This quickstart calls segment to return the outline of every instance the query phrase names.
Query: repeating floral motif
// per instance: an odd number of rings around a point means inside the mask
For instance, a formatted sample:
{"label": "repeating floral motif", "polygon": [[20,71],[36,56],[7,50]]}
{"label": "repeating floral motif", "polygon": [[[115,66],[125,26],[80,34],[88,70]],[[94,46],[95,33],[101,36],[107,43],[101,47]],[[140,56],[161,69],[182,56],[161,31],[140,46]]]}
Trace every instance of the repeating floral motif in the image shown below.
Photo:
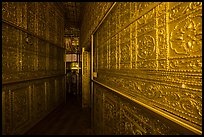
{"label": "repeating floral motif", "polygon": [[[105,76],[103,72],[103,76],[98,80],[102,81],[106,81],[105,84],[122,92],[136,98],[138,100],[140,100],[152,106],[152,102],[155,105],[164,109],[169,112],[172,112],[180,117],[182,117],[188,121],[190,121],[195,124],[201,125],[202,114],[202,98],[200,93],[191,93],[191,88],[188,89],[188,84],[180,84],[179,83],[177,87],[169,87],[168,84],[166,85],[160,85],[160,83],[154,83],[149,81],[143,80],[144,81],[139,81],[136,79],[131,78],[133,79],[126,78],[121,76],[120,79],[115,77],[111,76],[111,74],[106,75]],[[170,81],[166,83],[169,83],[170,85]],[[187,109],[187,105],[188,107],[190,109]],[[180,91],[182,91],[182,95],[181,93]],[[151,103],[147,103],[150,101]],[[177,81],[177,79],[174,80]]]}
{"label": "repeating floral motif", "polygon": [[[200,131],[201,131],[202,122],[202,80],[202,51],[202,19],[202,2],[169,2],[153,3],[125,3],[116,3],[114,7],[98,29],[94,34],[102,34],[97,36],[98,43],[95,47],[99,47],[98,57],[106,56],[100,59],[100,63],[104,61],[108,62],[110,60],[110,66],[117,64],[116,70],[112,68],[107,71],[106,66],[100,66],[98,70],[98,76],[96,80],[128,96],[144,103],[161,111],[164,111],[169,114],[173,114],[178,119]],[[119,35],[117,42],[116,55],[116,59],[113,63],[113,57],[107,58],[106,54],[102,54],[101,49],[106,50],[107,51],[102,53],[112,53],[112,44],[110,44],[109,48],[104,47],[109,39],[113,44],[112,39],[115,35]],[[138,122],[132,122],[126,117],[127,121],[123,123],[125,134],[134,134],[131,129],[136,129]],[[122,14],[111,23],[117,25],[116,30],[112,30],[111,26],[105,25],[110,21],[110,17],[118,14]],[[130,17],[135,20],[126,19],[123,15],[127,15],[129,19],[129,13],[133,9],[140,12],[133,17]],[[137,134],[145,134],[144,130],[140,129]],[[107,36],[103,39],[103,34]],[[126,65],[129,67],[124,67]]]}
{"label": "repeating floral motif", "polygon": [[118,102],[114,101],[116,100],[110,99],[109,98],[110,95],[106,95],[105,93],[104,97],[105,95],[104,106],[103,104],[104,108],[104,115],[103,113],[104,121],[104,134],[118,134],[117,131],[118,127],[119,129],[118,123],[116,123],[116,121],[118,118],[118,113],[116,103]]}
{"label": "repeating floral motif", "polygon": [[202,10],[202,2],[177,2],[179,3],[175,2],[177,3],[169,3],[169,8],[170,6],[169,14],[170,12],[169,17],[170,21],[172,21],[184,16],[191,14],[194,12],[201,10]]}
{"label": "repeating floral motif", "polygon": [[[80,32],[81,32],[80,37],[80,45],[83,47],[87,47],[87,43],[90,39],[90,37],[89,37],[92,33],[97,25],[98,25],[100,21],[111,6],[114,3],[112,2],[104,2],[106,3],[101,2],[97,2],[91,3],[92,2],[85,4],[84,11],[82,16],[86,17],[88,18],[83,18],[81,27]],[[99,12],[94,12],[97,11]],[[104,36],[106,36],[105,34]]]}
{"label": "repeating floral motif", "polygon": [[198,15],[195,17],[188,17],[181,21],[176,25],[174,29],[171,33],[170,37],[171,43],[171,49],[177,53],[177,54],[181,54],[189,56],[192,55],[200,54],[202,42],[202,26],[201,21],[202,15],[198,16]]}
{"label": "repeating floral motif", "polygon": [[[183,128],[179,125],[173,126],[173,122],[166,119],[164,119],[158,114],[152,112],[144,107],[143,107],[138,104],[133,102],[126,98],[125,98],[118,94],[113,92],[108,89],[98,85],[99,84],[94,84],[94,95],[95,101],[94,110],[95,118],[94,122],[96,134],[100,134],[107,135],[105,134],[120,135],[170,135],[191,134],[195,134]],[[184,132],[186,133],[181,133]]]}
{"label": "repeating floral motif", "polygon": [[[25,82],[17,84],[9,85],[3,87],[3,89],[2,93],[6,95],[2,103],[4,109],[3,111],[4,115],[3,118],[5,122],[3,130],[3,134],[6,135],[11,135],[22,134],[31,128],[36,121],[37,121],[54,109],[59,104],[64,100],[64,90],[63,86],[64,82],[64,77],[58,77],[51,80],[47,79],[42,80],[38,80],[30,82]],[[62,89],[59,90],[58,86],[63,84]],[[56,81],[59,85],[55,84],[52,83],[52,81]]]}
{"label": "repeating floral motif", "polygon": [[[2,13],[2,43],[2,80],[3,92],[5,99],[3,100],[4,116],[1,118],[4,119],[3,134],[6,135],[24,134],[33,124],[51,111],[64,100],[64,76],[60,76],[64,73],[64,53],[63,36],[62,34],[64,30],[63,25],[64,22],[62,14],[54,5],[54,3],[22,2],[3,2]],[[50,82],[48,78],[44,81],[38,79],[43,78],[46,77],[54,77]],[[59,20],[55,22],[55,20],[49,21],[50,18]],[[18,84],[12,83],[14,82],[21,82]],[[61,78],[56,78],[53,76],[58,76]],[[63,88],[59,90],[59,85]],[[47,13],[47,9],[50,14],[50,16]],[[53,84],[52,81],[56,81]]]}
{"label": "repeating floral motif", "polygon": [[138,56],[143,59],[149,58],[149,56],[152,56],[153,52],[154,54],[155,48],[155,42],[154,38],[150,35],[144,35],[138,42],[138,54],[139,52]]}
{"label": "repeating floral motif", "polygon": [[[4,13],[3,24],[3,36],[2,34],[3,42],[3,50],[2,54],[3,58],[3,82],[9,82],[38,77],[39,75],[44,76],[52,75],[56,75],[64,73],[64,49],[59,48],[63,46],[62,39],[59,42],[57,47],[54,43],[57,44],[56,42],[51,43],[51,42],[46,41],[48,37],[47,36],[49,33],[49,22],[44,21],[47,19],[48,21],[48,15],[43,11],[46,7],[50,7],[49,10],[56,12],[55,16],[58,16],[58,20],[61,19],[61,22],[56,23],[63,23],[63,19],[60,12],[58,10],[54,10],[51,8],[55,8],[54,5],[48,5],[48,3],[15,3],[5,2],[3,9]],[[18,14],[19,15],[14,17],[19,21],[21,21],[17,25],[13,20],[9,18],[7,14],[14,14],[10,7],[17,8]],[[56,35],[63,32],[62,25],[57,24],[58,28],[56,29],[58,30],[57,34],[52,34]],[[22,27],[20,29],[16,28],[16,26]],[[37,9],[41,7],[43,9]],[[39,18],[35,18],[38,16],[39,14]],[[54,39],[51,36],[50,39]],[[23,26],[19,24],[24,24]],[[49,64],[51,63],[53,67]],[[40,10],[42,13],[40,14]],[[46,18],[42,17],[46,16]],[[39,37],[35,36],[38,35]]]}

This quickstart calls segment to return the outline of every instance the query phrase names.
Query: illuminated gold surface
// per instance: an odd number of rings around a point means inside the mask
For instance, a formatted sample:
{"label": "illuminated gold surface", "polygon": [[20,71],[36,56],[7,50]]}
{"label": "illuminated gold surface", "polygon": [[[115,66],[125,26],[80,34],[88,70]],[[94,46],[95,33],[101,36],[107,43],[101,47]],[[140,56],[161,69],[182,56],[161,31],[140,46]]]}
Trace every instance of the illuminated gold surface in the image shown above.
{"label": "illuminated gold surface", "polygon": [[[202,2],[124,2],[118,3],[118,1],[102,23],[94,33],[94,72],[97,72],[98,76],[96,80],[128,96],[145,104],[150,107],[154,108],[161,112],[168,114],[167,119],[174,119],[175,125],[168,125],[170,130],[167,131],[163,130],[156,132],[146,130],[139,126],[137,126],[138,132],[121,131],[122,129],[111,123],[117,114],[112,109],[114,105],[109,107],[110,114],[105,108],[103,103],[104,93],[97,93],[99,89],[95,88],[94,94],[101,94],[94,103],[96,108],[94,110],[97,120],[95,120],[97,134],[103,134],[131,134],[191,134],[190,131],[200,134],[202,133],[202,49]],[[81,24],[86,24],[81,28],[90,30],[82,32],[82,44],[89,40],[90,35],[102,18],[102,16],[94,17],[94,15],[101,14],[105,15],[111,4],[109,3],[95,3],[94,7],[91,4],[86,5],[95,8],[94,12],[90,12],[85,14],[95,14]],[[180,128],[180,122],[185,128],[189,128],[189,132],[182,130],[173,132],[174,126]],[[105,6],[103,12],[95,7]],[[137,125],[139,124],[133,117],[132,124]],[[126,126],[128,130],[135,129],[131,125]],[[108,129],[101,131],[104,123]],[[120,99],[115,101],[115,105],[124,100]],[[108,116],[107,121],[104,116],[109,114],[114,116]],[[127,115],[124,115],[124,119],[129,119]],[[132,109],[127,109],[127,111],[132,111]],[[101,103],[96,104],[97,100]]]}
{"label": "illuminated gold surface", "polygon": [[114,2],[89,2],[91,3],[85,4],[84,11],[86,11],[82,13],[83,18],[80,29],[80,46],[83,47],[87,47],[88,43],[90,39],[90,36],[100,21],[103,17],[105,13],[106,13],[113,3]]}
{"label": "illuminated gold surface", "polygon": [[50,112],[58,105],[64,101],[65,84],[63,75],[65,71],[64,54],[65,53],[63,39],[64,30],[63,25],[64,21],[63,16],[59,10],[53,3],[39,2],[3,2],[2,6],[2,77],[3,85],[2,89],[3,125],[3,134],[10,135],[22,134],[25,132]]}
{"label": "illuminated gold surface", "polygon": [[82,69],[83,67],[82,72],[82,107],[90,107],[90,64],[89,66],[90,62],[90,53],[83,48],[82,51]]}
{"label": "illuminated gold surface", "polygon": [[[137,2],[127,2],[125,3],[117,3],[103,22],[99,27],[94,34],[94,70],[98,75],[96,80],[133,98],[161,112],[164,112],[177,119],[174,123],[168,124],[168,118],[163,120],[159,113],[154,115],[151,111],[140,107],[135,104],[127,103],[126,99],[119,97],[95,85],[94,109],[95,129],[99,134],[191,134],[190,131],[183,130],[178,123],[180,121],[199,130],[196,134],[201,134],[202,130],[202,48],[202,2],[177,2],[173,3],[165,2]],[[44,3],[22,3],[2,2],[2,16],[3,20],[2,27],[2,76],[3,84],[21,80],[64,74],[64,66],[63,59],[64,49],[59,47],[63,47],[63,24],[62,17],[52,4]],[[3,118],[3,134],[20,134],[26,131],[32,125],[54,108],[57,100],[64,100],[59,98],[63,95],[63,90],[58,91],[59,87],[64,87],[64,77],[50,79],[27,82],[11,85],[3,86],[2,92]],[[110,7],[112,3],[104,3],[96,2],[87,4],[86,8],[85,17],[81,27],[81,42],[82,46],[86,45],[93,31]],[[37,93],[41,89],[43,93]],[[44,112],[37,114],[40,110]],[[7,21],[14,25],[11,25],[5,21]]]}
{"label": "illuminated gold surface", "polygon": [[[40,76],[42,77],[55,75],[64,74],[64,61],[63,63],[64,49],[60,47],[64,47],[63,38],[63,25],[60,25],[63,20],[62,14],[60,15],[58,10],[54,10],[54,5],[46,3],[43,3],[43,5],[56,14],[57,17],[61,22],[56,23],[54,27],[50,24],[54,22],[54,21],[50,19],[53,15],[47,15],[46,8],[40,12],[42,3],[29,3],[7,2],[9,3],[3,3],[2,11],[3,9],[2,38],[3,49],[2,54],[2,77],[3,83],[6,83],[25,79],[36,78]],[[24,14],[28,19],[23,21],[29,29],[25,29],[27,28],[16,24],[14,19],[19,20],[24,18]],[[13,12],[12,8],[17,8],[17,12],[27,7],[28,13],[23,11],[23,15],[19,13],[19,15]],[[53,37],[57,37],[60,35],[61,37],[57,43],[57,41],[53,42]],[[46,18],[42,17],[41,14],[42,11],[45,15],[46,13]],[[45,27],[39,28],[44,22]],[[54,31],[52,37],[50,32]],[[15,18],[10,18],[15,15]],[[20,29],[16,27],[18,25]],[[42,31],[43,35],[40,34]],[[45,29],[45,31],[41,29]]]}

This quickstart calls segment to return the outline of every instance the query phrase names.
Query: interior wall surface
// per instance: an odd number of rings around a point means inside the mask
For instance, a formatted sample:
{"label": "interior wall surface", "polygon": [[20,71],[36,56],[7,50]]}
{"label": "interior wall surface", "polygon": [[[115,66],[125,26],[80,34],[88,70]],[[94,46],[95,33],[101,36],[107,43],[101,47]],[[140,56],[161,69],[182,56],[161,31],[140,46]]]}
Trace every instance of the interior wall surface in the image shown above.
{"label": "interior wall surface", "polygon": [[86,49],[87,49],[91,48],[86,46],[91,44],[89,44],[90,40],[90,36],[99,23],[113,3],[114,2],[86,2],[84,5],[82,13],[82,18],[80,30],[80,46],[82,47],[86,47]]}
{"label": "interior wall surface", "polygon": [[65,50],[63,42],[64,26],[64,20],[63,15],[56,5],[50,2],[2,2],[2,125],[4,135],[19,135],[24,133],[65,100],[65,65],[64,58]]}
{"label": "interior wall surface", "polygon": [[85,48],[82,48],[82,61],[83,59],[82,64],[82,107],[87,108],[85,107],[90,107],[90,52],[86,51],[85,52]]}
{"label": "interior wall surface", "polygon": [[[98,73],[94,80],[94,127],[97,134],[127,134],[158,135],[162,134],[166,135],[183,134],[202,134],[202,41],[202,2],[117,2],[112,5],[112,9],[108,12],[106,17],[93,35],[93,71]],[[95,7],[91,6],[95,13],[93,14],[103,14]],[[89,24],[96,22],[97,18],[90,20]],[[86,37],[90,37],[90,33],[85,33]],[[99,3],[104,6],[109,7],[104,3]],[[95,25],[90,27],[94,30]]]}

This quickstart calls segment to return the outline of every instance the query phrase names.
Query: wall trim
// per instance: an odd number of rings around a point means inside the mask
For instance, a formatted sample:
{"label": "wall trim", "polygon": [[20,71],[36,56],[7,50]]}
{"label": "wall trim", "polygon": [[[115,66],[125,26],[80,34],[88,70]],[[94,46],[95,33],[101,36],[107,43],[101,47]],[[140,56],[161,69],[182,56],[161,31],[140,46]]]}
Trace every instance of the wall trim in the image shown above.
{"label": "wall trim", "polygon": [[189,130],[195,133],[200,135],[202,134],[202,130],[199,130],[179,120],[173,117],[173,115],[171,116],[165,112],[162,112],[162,111],[147,105],[137,100],[132,97],[120,92],[121,91],[119,91],[108,86],[102,83],[97,81],[98,80],[91,80],[94,82],[114,92],[134,102],[154,112],[157,114],[162,116],[167,119],[171,120],[171,121],[176,123]]}

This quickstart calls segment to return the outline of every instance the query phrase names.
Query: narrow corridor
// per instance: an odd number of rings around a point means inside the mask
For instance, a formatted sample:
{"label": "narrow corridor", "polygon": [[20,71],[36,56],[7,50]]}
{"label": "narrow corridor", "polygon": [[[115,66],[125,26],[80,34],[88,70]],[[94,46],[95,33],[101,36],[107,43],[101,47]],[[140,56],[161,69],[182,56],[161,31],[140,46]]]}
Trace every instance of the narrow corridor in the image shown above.
{"label": "narrow corridor", "polygon": [[67,103],[61,105],[42,120],[27,132],[25,135],[93,135],[93,133],[91,129],[90,113],[90,109],[88,108],[82,108],[81,105],[81,96],[79,95],[75,95],[69,94],[67,97]]}
{"label": "narrow corridor", "polygon": [[202,2],[2,2],[2,135],[202,135]]}

